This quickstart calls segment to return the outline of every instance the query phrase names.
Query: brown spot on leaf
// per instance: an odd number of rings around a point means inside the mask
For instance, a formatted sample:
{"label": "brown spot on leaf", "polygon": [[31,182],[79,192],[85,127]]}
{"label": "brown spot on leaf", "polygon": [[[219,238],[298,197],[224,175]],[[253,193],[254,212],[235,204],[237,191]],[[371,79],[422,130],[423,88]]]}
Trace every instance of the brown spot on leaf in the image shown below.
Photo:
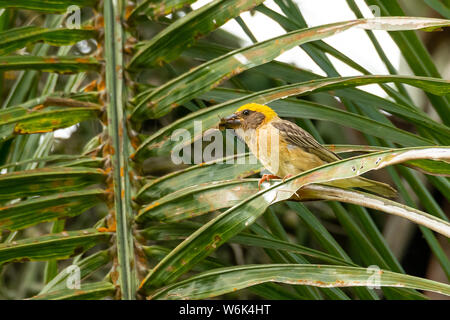
{"label": "brown spot on leaf", "polygon": [[145,211],[148,211],[161,204],[159,202],[155,202],[151,204],[145,208]]}
{"label": "brown spot on leaf", "polygon": [[75,61],[79,63],[84,63],[82,64],[87,63],[91,63],[91,60],[87,58],[76,58]]}
{"label": "brown spot on leaf", "polygon": [[125,12],[125,19],[128,20],[129,16],[130,16],[134,9],[134,6],[127,6]]}
{"label": "brown spot on leaf", "polygon": [[169,272],[173,272],[175,270],[174,266],[169,266],[165,269]]}
{"label": "brown spot on leaf", "polygon": [[104,26],[104,19],[103,15],[97,15],[96,19],[95,20],[95,28],[100,29],[98,28],[103,28]]}
{"label": "brown spot on leaf", "polygon": [[45,106],[44,104],[40,104],[36,106],[31,109],[33,111],[37,111],[42,109],[46,107]]}
{"label": "brown spot on leaf", "polygon": [[214,241],[211,246],[215,249],[217,247],[217,243],[218,243],[222,240],[220,236],[219,235],[215,235],[214,240]]}
{"label": "brown spot on leaf", "polygon": [[17,123],[14,129],[14,133],[17,134],[21,134],[40,133],[44,133],[53,131],[53,129],[52,128],[46,129],[34,129],[32,130],[28,128],[24,128],[23,125],[24,124]]}
{"label": "brown spot on leaf", "polygon": [[49,63],[57,63],[58,61],[59,60],[53,57],[47,57],[49,58],[45,58],[44,61],[44,62]]}
{"label": "brown spot on leaf", "polygon": [[88,84],[84,89],[84,92],[90,92],[95,90],[97,86],[97,80],[94,80]]}
{"label": "brown spot on leaf", "polygon": [[101,80],[98,84],[97,86],[97,90],[100,91],[104,91],[104,90],[106,86],[106,85],[105,81]]}

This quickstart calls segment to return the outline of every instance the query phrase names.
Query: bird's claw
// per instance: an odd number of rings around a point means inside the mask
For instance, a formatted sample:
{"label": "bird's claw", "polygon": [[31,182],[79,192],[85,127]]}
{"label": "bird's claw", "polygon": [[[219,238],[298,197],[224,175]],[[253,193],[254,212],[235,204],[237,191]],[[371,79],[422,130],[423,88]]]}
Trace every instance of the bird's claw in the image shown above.
{"label": "bird's claw", "polygon": [[261,190],[261,184],[266,181],[268,181],[268,182],[272,179],[279,179],[279,177],[275,175],[269,174],[264,174],[260,180],[259,179],[258,185],[258,189]]}

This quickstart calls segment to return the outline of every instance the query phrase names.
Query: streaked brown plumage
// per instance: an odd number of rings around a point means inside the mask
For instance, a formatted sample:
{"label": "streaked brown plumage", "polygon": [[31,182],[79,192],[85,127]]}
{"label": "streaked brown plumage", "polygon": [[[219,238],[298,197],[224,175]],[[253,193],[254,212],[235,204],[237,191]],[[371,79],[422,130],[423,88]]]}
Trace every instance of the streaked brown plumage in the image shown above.
{"label": "streaked brown plumage", "polygon": [[[272,175],[263,176],[261,182],[273,177],[289,177],[322,165],[328,163],[340,160],[340,157],[320,144],[307,132],[292,122],[280,118],[272,109],[267,106],[251,103],[241,107],[233,114],[221,120],[218,128],[232,128],[247,145],[252,152]],[[327,184],[346,188],[357,187],[389,197],[395,196],[396,192],[393,188],[386,184],[361,177],[334,181]]]}

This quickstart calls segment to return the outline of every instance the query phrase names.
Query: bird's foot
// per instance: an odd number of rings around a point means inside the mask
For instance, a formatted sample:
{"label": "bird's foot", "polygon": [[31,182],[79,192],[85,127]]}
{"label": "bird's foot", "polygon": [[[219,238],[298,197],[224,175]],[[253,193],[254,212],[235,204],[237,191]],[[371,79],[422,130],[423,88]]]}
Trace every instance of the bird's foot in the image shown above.
{"label": "bird's foot", "polygon": [[285,182],[285,180],[292,177],[294,175],[291,174],[289,174],[285,176],[282,180],[282,182]]}
{"label": "bird's foot", "polygon": [[258,185],[258,189],[261,190],[261,184],[266,181],[270,181],[272,179],[279,179],[281,178],[275,175],[269,174],[264,174],[260,180],[259,179]]}
{"label": "bird's foot", "polygon": [[116,221],[114,220],[111,224],[106,227],[103,227],[97,228],[98,233],[99,232],[116,232]]}

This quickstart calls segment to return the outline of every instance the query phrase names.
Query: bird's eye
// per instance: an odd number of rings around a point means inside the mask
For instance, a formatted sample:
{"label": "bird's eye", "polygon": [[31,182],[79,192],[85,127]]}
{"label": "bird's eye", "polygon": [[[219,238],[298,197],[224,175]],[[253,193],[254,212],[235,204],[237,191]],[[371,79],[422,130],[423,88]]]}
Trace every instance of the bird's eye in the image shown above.
{"label": "bird's eye", "polygon": [[243,115],[248,116],[250,112],[248,111],[250,110],[244,110],[243,113]]}

